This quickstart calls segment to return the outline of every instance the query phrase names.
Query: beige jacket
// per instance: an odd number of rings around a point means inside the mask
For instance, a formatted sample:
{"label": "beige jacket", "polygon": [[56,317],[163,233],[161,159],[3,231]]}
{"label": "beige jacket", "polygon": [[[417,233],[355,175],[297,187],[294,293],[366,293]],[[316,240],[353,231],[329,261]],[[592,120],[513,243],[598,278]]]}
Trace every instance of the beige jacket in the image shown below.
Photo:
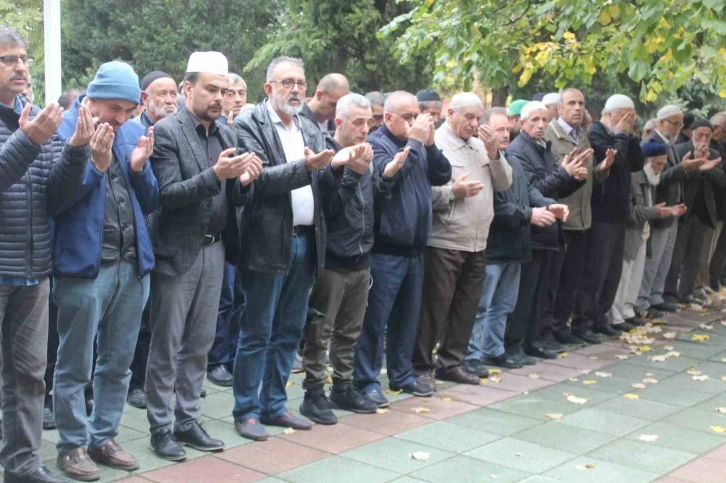
{"label": "beige jacket", "polygon": [[[433,214],[433,224],[432,237],[428,244],[432,247],[470,252],[477,252],[485,250],[491,222],[494,216],[493,201],[493,192],[508,190],[512,182],[512,169],[502,153],[497,160],[489,160],[484,143],[474,136],[467,142],[454,133],[447,121],[435,132],[435,143],[443,152],[452,166],[452,177],[448,185],[432,188]],[[476,196],[459,200],[452,199],[452,186],[454,181],[469,172],[468,181],[481,181],[484,187]]]}
{"label": "beige jacket", "polygon": [[[584,166],[589,170],[585,185],[566,198],[562,198],[558,201],[567,205],[569,209],[569,218],[563,225],[563,230],[583,231],[591,228],[592,220],[591,199],[594,184],[598,184],[607,178],[609,171],[600,171],[594,164],[594,156],[590,156]],[[576,146],[580,152],[591,148],[590,142],[585,132],[580,132],[577,144],[556,119],[552,119],[546,130],[544,138],[551,143],[552,152],[557,162],[561,164],[565,156],[569,154]]]}

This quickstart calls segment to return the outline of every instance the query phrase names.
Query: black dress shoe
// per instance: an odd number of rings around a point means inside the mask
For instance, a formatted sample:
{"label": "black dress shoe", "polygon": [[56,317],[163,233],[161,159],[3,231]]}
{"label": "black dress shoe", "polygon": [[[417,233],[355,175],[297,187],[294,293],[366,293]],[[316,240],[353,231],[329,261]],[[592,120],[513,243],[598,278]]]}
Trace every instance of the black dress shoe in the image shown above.
{"label": "black dress shoe", "polygon": [[538,364],[538,359],[534,357],[529,356],[525,354],[521,347],[520,348],[513,350],[510,352],[506,352],[508,358],[514,361],[514,362],[523,366],[527,365],[532,366]]}
{"label": "black dress shoe", "polygon": [[435,370],[435,377],[438,379],[454,382],[462,384],[479,385],[480,383],[480,378],[478,375],[468,372],[461,366],[451,367],[453,368],[439,369]]}
{"label": "black dress shoe", "polygon": [[412,383],[399,387],[393,385],[389,385],[390,389],[395,392],[401,391],[408,394],[411,394],[417,397],[428,397],[432,395],[435,391],[431,386],[425,384],[415,379]]}
{"label": "black dress shoe", "polygon": [[665,312],[655,309],[651,307],[646,312],[645,319],[647,320],[658,319],[662,319],[666,314]]}
{"label": "black dress shoe", "polygon": [[464,369],[468,372],[476,375],[480,377],[480,378],[484,377],[485,378],[489,376],[489,372],[481,361],[477,360],[470,360],[466,359],[463,364]]}
{"label": "black dress shoe", "polygon": [[654,305],[651,308],[661,312],[675,313],[676,312],[678,307],[676,303],[674,302],[664,301],[663,303]]}
{"label": "black dress shoe", "polygon": [[619,336],[622,332],[616,329],[615,329],[609,325],[604,325],[606,326],[596,327],[594,330],[595,333],[605,335],[611,337]]}
{"label": "black dress shoe", "polygon": [[9,472],[5,472],[3,479],[4,483],[69,483],[72,481],[64,476],[54,474],[44,466],[41,466],[33,472],[23,475],[15,475]]}
{"label": "black dress shoe", "polygon": [[635,327],[637,327],[644,326],[646,322],[645,321],[640,315],[636,315],[635,317],[625,319],[625,322]]}
{"label": "black dress shoe", "polygon": [[377,412],[378,405],[366,398],[350,384],[342,386],[334,386],[330,393],[330,402],[338,408],[344,410],[350,411],[359,414],[371,414]]}
{"label": "black dress shoe", "polygon": [[170,461],[178,461],[186,459],[187,456],[185,451],[177,441],[172,431],[168,430],[151,435],[151,446],[156,455],[163,459]]}
{"label": "black dress shoe", "polygon": [[585,341],[569,333],[557,333],[553,334],[554,340],[557,340],[560,344],[567,345],[573,345],[582,346],[587,345]]}
{"label": "black dress shoe", "polygon": [[589,330],[584,331],[572,331],[573,335],[582,340],[590,344],[601,344],[602,340],[595,334]]}
{"label": "black dress shoe", "polygon": [[[332,410],[332,406],[323,389],[312,391],[306,392],[302,403],[299,408],[300,414],[306,417],[316,424],[327,425],[333,425],[337,423],[338,419]],[[375,405],[374,412],[377,407]]]}
{"label": "black dress shoe", "polygon": [[556,340],[547,340],[545,341],[541,341],[535,344],[539,347],[551,351],[558,353],[566,352],[566,348],[560,343]]}
{"label": "black dress shoe", "polygon": [[52,406],[46,405],[45,404],[43,412],[43,419],[42,426],[44,430],[51,430],[56,429],[56,426],[53,413]]}
{"label": "black dress shoe", "polygon": [[511,369],[515,369],[523,367],[523,363],[511,358],[505,353],[501,355],[496,357],[492,356],[485,356],[482,361],[484,365],[488,365],[505,368]]}
{"label": "black dress shoe", "polygon": [[636,328],[636,326],[630,323],[626,321],[619,324],[615,324],[611,325],[612,328],[620,332],[621,333],[625,333],[629,332],[635,328]]}
{"label": "black dress shoe", "polygon": [[210,369],[207,373],[207,379],[212,383],[218,386],[223,387],[231,387],[233,384],[233,376],[224,365],[220,365]]}
{"label": "black dress shoe", "polygon": [[225,445],[223,441],[211,437],[199,422],[195,421],[191,423],[190,428],[184,431],[175,431],[174,435],[176,439],[180,444],[192,447],[201,451],[218,451],[224,449]]}
{"label": "black dress shoe", "polygon": [[276,418],[261,417],[260,422],[265,425],[277,426],[281,427],[290,428],[297,430],[308,430],[312,429],[313,424],[307,419],[303,417],[295,415],[290,411],[288,410],[280,416]]}
{"label": "black dress shoe", "polygon": [[525,354],[530,356],[539,358],[544,359],[557,359],[558,356],[557,353],[542,348],[532,347],[532,348],[524,350]]}

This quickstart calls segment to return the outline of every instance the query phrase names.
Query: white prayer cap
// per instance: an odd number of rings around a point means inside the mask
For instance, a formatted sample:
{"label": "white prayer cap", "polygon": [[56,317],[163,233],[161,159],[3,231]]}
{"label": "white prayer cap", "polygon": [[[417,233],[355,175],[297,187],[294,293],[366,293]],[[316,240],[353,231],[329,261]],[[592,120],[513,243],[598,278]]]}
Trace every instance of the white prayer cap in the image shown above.
{"label": "white prayer cap", "polygon": [[632,100],[627,96],[620,94],[615,94],[608,98],[606,102],[604,107],[603,112],[607,112],[618,109],[634,109],[635,106]]}
{"label": "white prayer cap", "polygon": [[682,109],[676,105],[666,105],[660,109],[657,113],[657,120],[662,120],[670,117],[676,115],[683,115]]}
{"label": "white prayer cap", "polygon": [[561,95],[558,93],[549,93],[545,95],[544,95],[541,102],[546,106],[552,104],[560,104],[561,102]]}
{"label": "white prayer cap", "polygon": [[547,111],[545,104],[539,101],[531,101],[523,106],[521,113],[521,119],[524,120],[528,118],[531,113],[537,110],[542,110]]}
{"label": "white prayer cap", "polygon": [[459,93],[453,96],[450,103],[450,108],[455,110],[464,107],[477,107],[484,108],[483,104],[480,98],[476,94],[469,92],[462,92],[464,93]]}
{"label": "white prayer cap", "polygon": [[195,52],[191,54],[189,58],[186,73],[209,73],[227,76],[229,75],[227,58],[222,53],[213,51],[207,52]]}

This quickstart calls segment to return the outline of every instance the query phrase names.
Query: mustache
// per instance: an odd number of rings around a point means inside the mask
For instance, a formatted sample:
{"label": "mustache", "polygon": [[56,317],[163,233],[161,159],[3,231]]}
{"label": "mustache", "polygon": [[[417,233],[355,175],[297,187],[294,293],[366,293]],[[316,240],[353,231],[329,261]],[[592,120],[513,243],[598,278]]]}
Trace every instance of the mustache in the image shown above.
{"label": "mustache", "polygon": [[22,75],[13,75],[10,79],[10,81],[21,80],[27,81],[27,80],[26,76],[21,74]]}
{"label": "mustache", "polygon": [[222,104],[218,102],[215,102],[208,107],[211,108],[222,108]]}

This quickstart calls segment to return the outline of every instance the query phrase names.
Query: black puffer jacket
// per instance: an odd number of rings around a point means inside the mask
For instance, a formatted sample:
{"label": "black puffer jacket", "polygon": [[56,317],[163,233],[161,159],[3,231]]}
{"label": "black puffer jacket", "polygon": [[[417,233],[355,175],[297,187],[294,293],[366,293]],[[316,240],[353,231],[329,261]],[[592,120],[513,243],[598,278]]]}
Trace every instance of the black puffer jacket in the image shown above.
{"label": "black puffer jacket", "polygon": [[[90,155],[88,148],[73,148],[67,144],[63,145],[58,138],[54,138],[41,145],[36,144],[19,129],[19,113],[0,102],[0,277],[25,278],[41,278],[49,275],[52,270],[52,226],[49,218],[62,203],[72,197],[82,178],[86,162]],[[30,119],[34,118],[40,111],[36,106],[31,109]]]}
{"label": "black puffer jacket", "polygon": [[[545,197],[556,199],[570,195],[580,188],[585,185],[585,181],[579,181],[573,177],[561,166],[557,165],[548,141],[544,146],[536,141],[523,130],[507,148],[507,159],[515,158],[520,162],[530,184],[534,187]],[[547,227],[532,226],[532,245],[533,249],[557,250],[565,244],[560,220]]]}

